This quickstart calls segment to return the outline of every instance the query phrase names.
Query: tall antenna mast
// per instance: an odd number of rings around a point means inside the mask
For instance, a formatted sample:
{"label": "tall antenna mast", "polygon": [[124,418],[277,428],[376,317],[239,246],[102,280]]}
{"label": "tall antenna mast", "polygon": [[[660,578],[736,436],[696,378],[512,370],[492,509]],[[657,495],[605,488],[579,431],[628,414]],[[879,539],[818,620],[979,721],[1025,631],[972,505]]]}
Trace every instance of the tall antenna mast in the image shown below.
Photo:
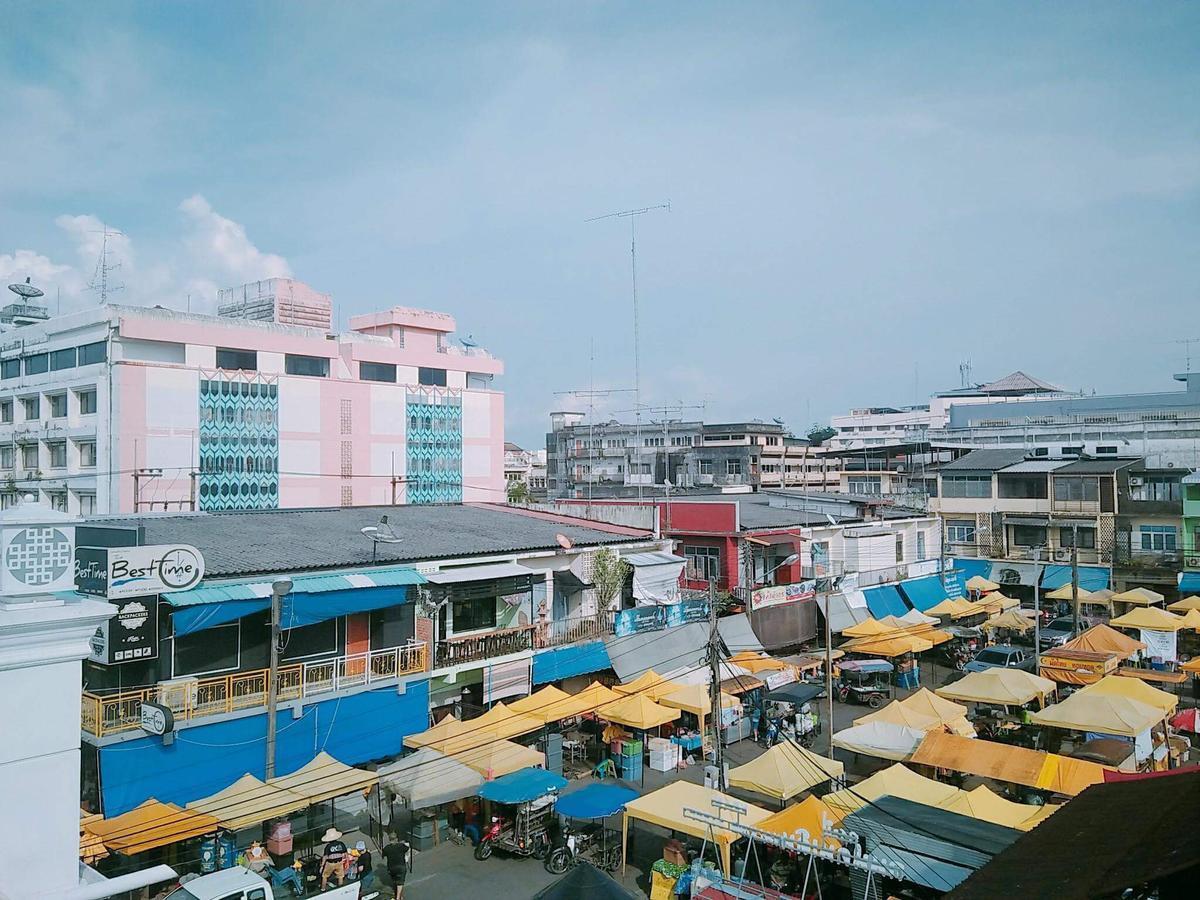
{"label": "tall antenna mast", "polygon": [[639,501],[643,496],[640,467],[641,463],[640,428],[641,414],[640,391],[640,333],[636,257],[636,224],[639,217],[657,210],[671,211],[671,205],[669,199],[667,203],[606,214],[585,220],[591,222],[612,218],[629,218],[631,227],[631,277],[633,316],[635,380],[635,450],[637,454],[638,476],[637,488]]}
{"label": "tall antenna mast", "polygon": [[89,289],[99,293],[102,306],[107,303],[109,294],[118,292],[124,289],[124,284],[109,284],[109,274],[120,268],[122,264],[108,265],[108,237],[113,236],[123,236],[123,232],[109,229],[105,224],[101,230],[90,233],[102,233],[102,242],[101,251]]}

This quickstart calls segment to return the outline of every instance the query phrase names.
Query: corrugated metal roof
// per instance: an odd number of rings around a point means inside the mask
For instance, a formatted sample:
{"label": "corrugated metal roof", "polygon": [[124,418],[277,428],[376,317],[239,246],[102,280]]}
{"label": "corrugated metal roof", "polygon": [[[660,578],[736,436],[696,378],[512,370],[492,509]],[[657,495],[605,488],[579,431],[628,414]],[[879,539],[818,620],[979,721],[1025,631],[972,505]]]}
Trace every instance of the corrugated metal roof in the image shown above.
{"label": "corrugated metal roof", "polygon": [[1110,474],[1121,469],[1129,467],[1139,463],[1141,459],[1084,459],[1069,464],[1055,471],[1055,475],[1080,474]]}
{"label": "corrugated metal roof", "polygon": [[997,449],[993,450],[974,450],[960,458],[939,466],[938,470],[942,472],[967,471],[982,471],[987,472],[1000,470],[1019,463],[1025,460],[1025,451],[1020,449]]}
{"label": "corrugated metal roof", "polygon": [[1025,460],[1001,469],[1001,475],[1020,474],[1038,474],[1051,472],[1073,463],[1073,460],[1051,459],[1038,459],[1034,460]]}

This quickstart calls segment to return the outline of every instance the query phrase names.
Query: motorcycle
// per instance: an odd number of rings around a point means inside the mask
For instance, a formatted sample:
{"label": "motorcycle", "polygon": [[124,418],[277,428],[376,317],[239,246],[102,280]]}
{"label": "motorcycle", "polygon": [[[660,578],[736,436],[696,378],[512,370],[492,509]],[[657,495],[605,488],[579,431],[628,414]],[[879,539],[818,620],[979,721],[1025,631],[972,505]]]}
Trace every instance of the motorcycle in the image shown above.
{"label": "motorcycle", "polygon": [[596,866],[608,872],[616,871],[621,861],[621,844],[616,832],[601,828],[589,828],[574,830],[567,828],[564,842],[552,850],[545,859],[544,866],[550,874],[561,875],[574,866],[581,858],[590,857]]}
{"label": "motorcycle", "polygon": [[531,857],[540,860],[545,858],[549,850],[549,840],[543,828],[531,828],[532,821],[526,812],[521,812],[512,826],[507,826],[502,818],[494,816],[482,835],[474,850],[475,859],[481,861],[487,860],[497,848],[518,857]]}

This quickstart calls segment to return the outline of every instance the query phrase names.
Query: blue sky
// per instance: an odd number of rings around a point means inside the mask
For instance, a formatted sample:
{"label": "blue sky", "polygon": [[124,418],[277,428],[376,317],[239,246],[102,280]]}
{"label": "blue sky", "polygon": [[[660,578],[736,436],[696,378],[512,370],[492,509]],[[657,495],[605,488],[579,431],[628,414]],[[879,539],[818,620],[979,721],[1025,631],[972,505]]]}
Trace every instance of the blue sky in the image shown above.
{"label": "blue sky", "polygon": [[536,446],[552,409],[584,404],[553,392],[586,386],[629,387],[633,381],[627,226],[583,220],[610,211],[671,201],[673,211],[644,217],[639,233],[644,401],[706,405],[710,419],[782,416],[798,430],[854,405],[904,403],[958,383],[958,362],[969,358],[980,381],[1018,369],[1073,387],[1099,391],[1163,389],[1184,360],[1179,338],[1199,336],[1200,154],[1200,6],[1193,4],[1041,4],[235,3],[50,4],[10,1],[0,42],[0,277],[32,275],[67,307],[86,303],[100,221],[125,232],[116,242],[127,301],[203,308],[215,287],[286,272],[334,295],[342,316],[398,303],[444,310],[507,361],[509,437]]}

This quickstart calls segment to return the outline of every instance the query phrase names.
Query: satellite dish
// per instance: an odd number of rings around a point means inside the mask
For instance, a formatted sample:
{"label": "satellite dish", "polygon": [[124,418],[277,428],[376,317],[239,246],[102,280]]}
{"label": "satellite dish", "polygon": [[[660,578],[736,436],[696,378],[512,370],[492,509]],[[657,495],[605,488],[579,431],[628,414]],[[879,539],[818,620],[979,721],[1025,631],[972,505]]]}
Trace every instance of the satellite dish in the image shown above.
{"label": "satellite dish", "polygon": [[783,419],[778,417],[773,417],[772,421],[776,424],[781,426],[785,424]]}
{"label": "satellite dish", "polygon": [[831,514],[825,513],[826,517],[830,525],[837,525],[838,523],[836,518]]}
{"label": "satellite dish", "polygon": [[573,542],[565,535],[561,533],[557,533],[555,537],[556,541],[561,548],[565,550],[569,550],[573,548]]}
{"label": "satellite dish", "polygon": [[473,348],[478,346],[478,344],[470,333],[466,337],[458,338],[464,348]]}
{"label": "satellite dish", "polygon": [[395,544],[402,542],[403,538],[396,534],[389,522],[387,514],[381,516],[378,524],[374,526],[365,526],[359,531],[372,542],[373,549],[372,560],[376,560],[378,543]]}
{"label": "satellite dish", "polygon": [[44,291],[30,284],[31,278],[27,277],[25,283],[14,283],[9,285],[8,289],[22,298],[24,302],[44,296]]}

